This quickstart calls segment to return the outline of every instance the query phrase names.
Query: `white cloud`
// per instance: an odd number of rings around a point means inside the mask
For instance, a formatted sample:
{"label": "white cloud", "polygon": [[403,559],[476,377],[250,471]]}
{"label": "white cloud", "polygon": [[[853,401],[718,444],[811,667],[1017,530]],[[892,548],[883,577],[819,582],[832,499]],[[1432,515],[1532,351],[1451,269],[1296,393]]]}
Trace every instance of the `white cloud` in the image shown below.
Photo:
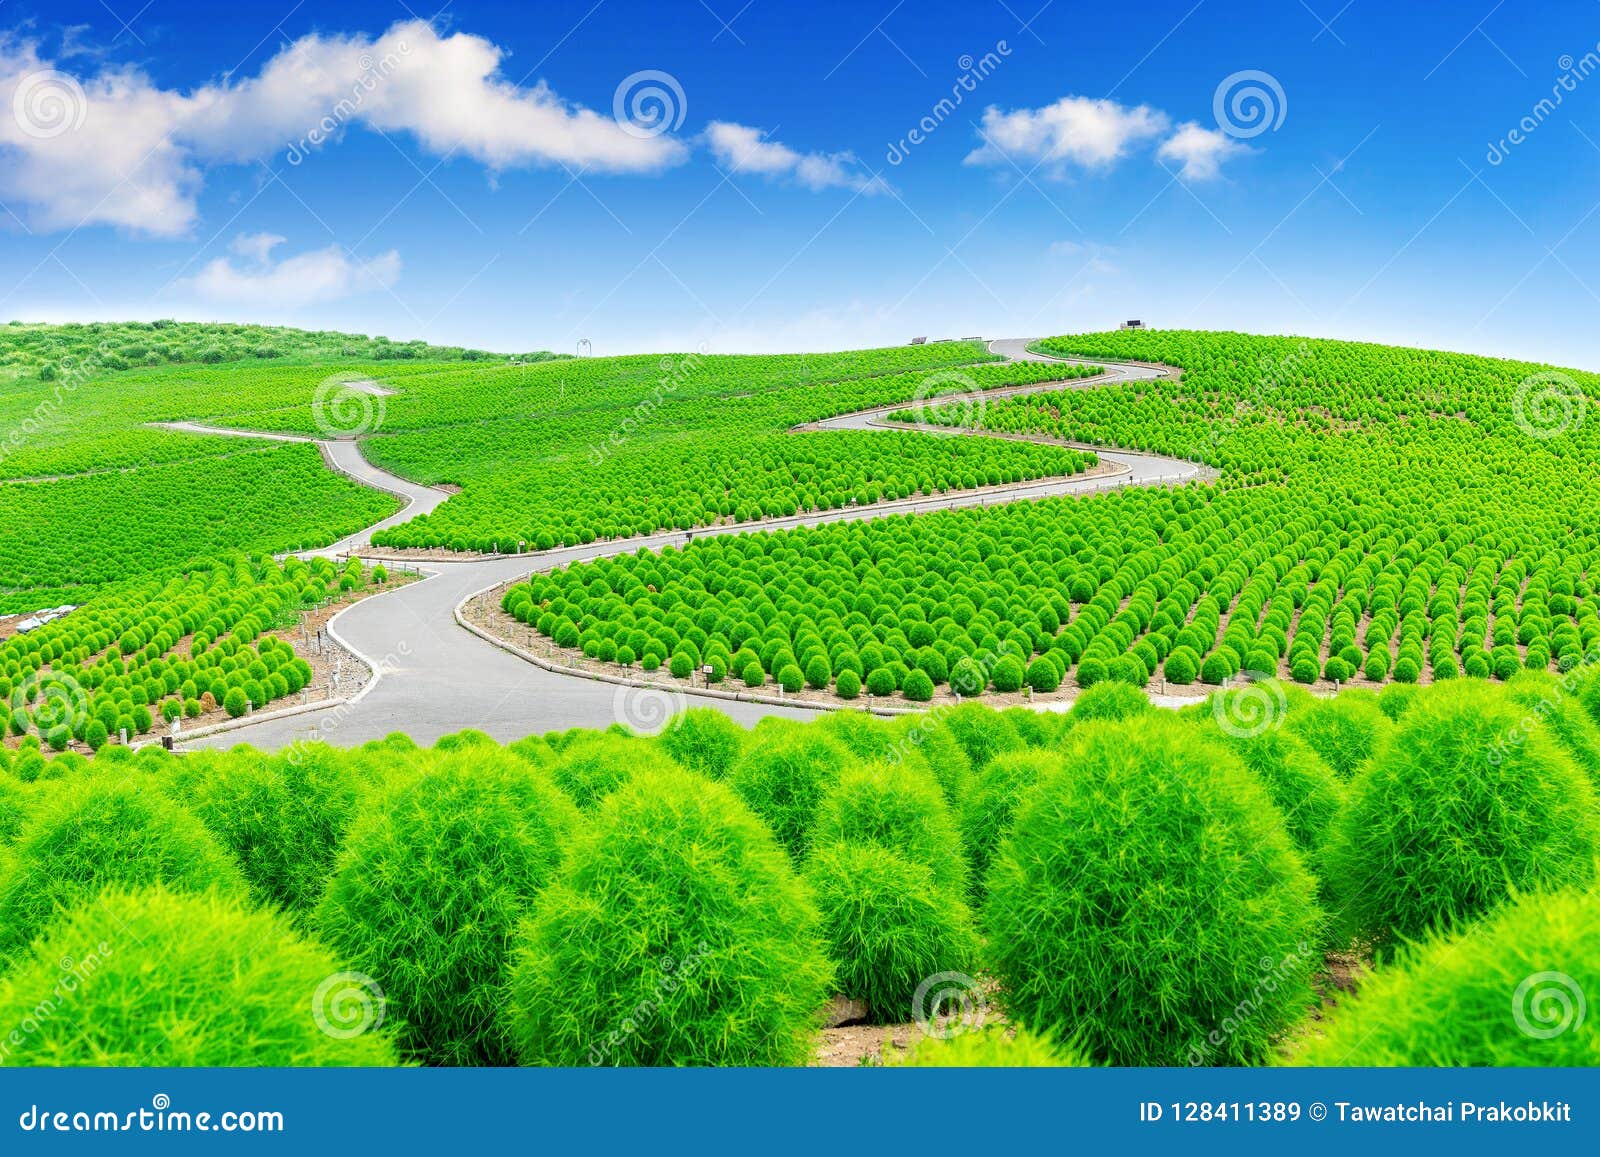
{"label": "white cloud", "polygon": [[183,115],[184,98],[154,89],[141,74],[127,69],[106,71],[81,83],[40,58],[34,46],[0,37],[0,200],[25,209],[31,226],[48,232],[84,224],[105,224],[164,235],[181,234],[193,224],[201,175],[187,150],[170,138],[170,131]]}
{"label": "white cloud", "polygon": [[279,234],[263,233],[241,234],[236,236],[229,246],[232,251],[257,263],[264,263],[268,261],[271,250],[287,240]]}
{"label": "white cloud", "polygon": [[1107,99],[1068,96],[1041,108],[1004,111],[993,105],[984,111],[980,135],[984,143],[965,158],[965,163],[976,165],[1051,165],[1057,168],[1070,164],[1092,169],[1104,169],[1124,157],[1131,149],[1164,133],[1170,124],[1167,115],[1144,104],[1132,108]]}
{"label": "white cloud", "polygon": [[689,151],[681,141],[619,124],[612,116],[563,101],[542,82],[524,88],[500,75],[503,50],[485,38],[459,33],[442,37],[425,22],[408,20],[377,37],[308,35],[280,50],[253,78],[209,84],[187,93],[162,88],[136,68],[107,69],[91,76],[72,76],[41,56],[35,43],[0,36],[0,198],[24,208],[31,225],[47,231],[98,223],[161,236],[182,236],[194,225],[205,165],[254,161],[285,151],[310,153],[356,125],[412,136],[434,155],[458,153],[494,169],[556,163],[606,172],[654,172],[682,161]]}
{"label": "white cloud", "polygon": [[1159,147],[1158,156],[1161,160],[1180,163],[1179,176],[1186,181],[1205,181],[1220,178],[1222,164],[1229,159],[1253,150],[1219,130],[1202,128],[1197,122],[1188,122],[1179,126],[1172,136]]}
{"label": "white cloud", "polygon": [[774,179],[791,179],[808,189],[845,188],[869,195],[888,191],[888,186],[882,179],[865,171],[852,153],[801,153],[779,142],[768,139],[761,130],[731,122],[712,121],[705,131],[705,140],[719,164],[738,173],[751,173]]}
{"label": "white cloud", "polygon": [[337,245],[273,261],[270,253],[285,240],[273,234],[242,234],[230,246],[244,261],[218,257],[203,267],[197,275],[180,283],[203,299],[227,304],[286,309],[327,302],[391,287],[400,275],[401,262],[398,253],[392,250],[368,262],[361,261]]}
{"label": "white cloud", "polygon": [[1203,128],[1198,122],[1185,122],[1174,128],[1168,114],[1147,105],[1125,106],[1111,100],[1069,96],[1041,108],[1004,111],[991,105],[984,113],[980,134],[983,143],[964,159],[968,165],[1043,167],[1057,175],[1071,164],[1089,170],[1106,170],[1138,148],[1160,139],[1157,158],[1180,165],[1179,176],[1187,182],[1218,179],[1224,162],[1253,150],[1219,130]]}

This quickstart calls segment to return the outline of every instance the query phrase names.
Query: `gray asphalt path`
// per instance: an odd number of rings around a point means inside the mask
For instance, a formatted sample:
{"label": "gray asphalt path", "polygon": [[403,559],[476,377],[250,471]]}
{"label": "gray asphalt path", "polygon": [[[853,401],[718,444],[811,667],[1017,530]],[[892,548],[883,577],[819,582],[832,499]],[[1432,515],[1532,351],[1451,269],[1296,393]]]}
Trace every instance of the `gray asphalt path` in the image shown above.
{"label": "gray asphalt path", "polygon": [[[270,751],[310,738],[349,747],[401,730],[423,745],[464,728],[479,728],[503,742],[545,731],[575,727],[603,728],[619,721],[642,728],[660,724],[659,709],[684,705],[713,706],[746,727],[769,715],[812,719],[814,710],[645,691],[543,670],[481,640],[455,623],[454,608],[473,593],[531,573],[578,561],[685,542],[684,533],[674,532],[518,557],[418,564],[433,576],[349,607],[334,620],[333,631],[382,673],[358,702],[320,712],[267,721],[195,741],[196,746],[226,747],[245,742]],[[1210,473],[1192,462],[1120,450],[1104,455],[1127,468],[1112,477],[1025,483],[987,494],[942,497],[826,512],[761,523],[760,528],[779,528],[1089,492],[1113,487],[1193,480]],[[411,504],[399,514],[328,549],[332,551],[358,549],[370,542],[370,532],[431,510],[448,496],[377,470],[364,461],[355,442],[319,442],[335,467],[365,483],[406,497]],[[1137,366],[1108,365],[1105,377],[1069,383],[1084,386],[1157,377],[1157,371]],[[874,429],[873,421],[904,405],[835,418],[818,426],[827,429]],[[1026,351],[1028,339],[991,342],[991,349],[1016,360],[1051,360]],[[191,432],[263,437],[247,432],[182,423],[175,427]],[[743,525],[694,531],[695,538],[749,532],[757,526]],[[1063,388],[1047,383],[987,393],[991,396]],[[275,440],[312,440],[274,434]]]}
{"label": "gray asphalt path", "polygon": [[363,455],[358,441],[351,439],[326,440],[291,434],[259,432],[218,427],[194,422],[162,422],[154,425],[179,432],[291,443],[311,443],[318,446],[325,460],[331,468],[366,486],[390,493],[404,500],[405,505],[393,515],[341,539],[319,551],[304,553],[335,555],[370,546],[372,534],[431,512],[450,496],[447,492],[413,483],[372,466]]}

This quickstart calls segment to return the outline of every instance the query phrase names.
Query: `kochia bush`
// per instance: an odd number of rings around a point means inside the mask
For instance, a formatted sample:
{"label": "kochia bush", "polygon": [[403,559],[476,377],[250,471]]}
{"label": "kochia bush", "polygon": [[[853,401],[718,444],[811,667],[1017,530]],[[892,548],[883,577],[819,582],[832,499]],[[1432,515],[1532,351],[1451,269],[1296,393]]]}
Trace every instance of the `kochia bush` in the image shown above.
{"label": "kochia bush", "polygon": [[399,779],[351,833],[315,918],[319,935],[351,965],[378,980],[402,1025],[401,1044],[416,1059],[435,1064],[505,1064],[512,1058],[499,1014],[513,930],[556,869],[580,822],[574,806],[541,772],[510,753],[477,750],[436,757],[417,774]]}
{"label": "kochia bush", "polygon": [[929,870],[934,884],[959,899],[965,894],[967,871],[958,830],[938,786],[928,774],[913,766],[893,767],[880,763],[842,770],[823,797],[809,838],[814,847],[837,845],[881,847]]}
{"label": "kochia bush", "polygon": [[647,767],[661,768],[670,762],[657,746],[649,740],[609,732],[587,732],[566,746],[549,767],[550,777],[582,811],[592,811],[608,795],[630,779],[637,770]]}
{"label": "kochia bush", "polygon": [[559,878],[546,889],[520,936],[507,1022],[523,1063],[562,1065],[793,1065],[805,1061],[831,979],[812,902],[770,833],[727,787],[681,771],[642,773],[608,799],[574,841]]}
{"label": "kochia bush", "polygon": [[[70,908],[0,983],[0,1021],[24,1029],[0,1054],[0,1064],[40,1066],[393,1066],[399,1060],[380,1022],[382,1007],[371,990],[354,993],[367,1004],[357,1009],[371,1025],[346,1024],[337,1001],[349,996],[329,989],[344,967],[329,951],[300,938],[285,918],[267,911],[250,911],[219,894],[187,895],[156,887],[129,891],[117,887]],[[44,1015],[71,976],[70,1003],[55,1015]],[[323,1031],[319,1016],[339,1031]]]}
{"label": "kochia bush", "polygon": [[213,889],[225,895],[242,897],[247,890],[233,861],[193,815],[135,778],[92,772],[84,778],[52,785],[49,792],[37,796],[0,878],[0,958],[23,947],[61,910],[77,906],[109,886],[165,885],[176,890],[201,892]]}
{"label": "kochia bush", "polygon": [[207,829],[233,854],[256,896],[265,903],[280,906],[295,914],[308,914],[320,896],[356,807],[358,784],[339,753],[320,743],[294,746],[286,755],[268,756],[246,749],[237,752],[200,775],[173,777],[175,799],[185,800]]}
{"label": "kochia bush", "polygon": [[1039,779],[1061,763],[1059,755],[1040,751],[1026,750],[1003,754],[990,761],[976,776],[960,811],[959,827],[970,865],[969,898],[974,905],[981,904],[987,890],[986,878],[992,861],[1004,836],[1009,832],[1016,808],[1027,792]]}
{"label": "kochia bush", "polygon": [[676,714],[655,740],[665,753],[681,766],[714,779],[723,779],[744,747],[748,733],[723,712],[708,708],[693,707]]}
{"label": "kochia bush", "polygon": [[1591,891],[1524,896],[1501,907],[1493,916],[1448,938],[1435,934],[1405,952],[1397,962],[1364,978],[1354,998],[1342,998],[1323,1035],[1293,1056],[1292,1063],[1325,1066],[1551,1067],[1600,1065],[1600,1029],[1584,1011],[1586,996],[1600,990],[1600,894]]}
{"label": "kochia bush", "polygon": [[728,784],[769,828],[798,864],[803,859],[810,845],[810,832],[820,800],[842,769],[856,762],[845,748],[815,727],[775,719],[762,722],[728,776]]}
{"label": "kochia bush", "polygon": [[1341,925],[1352,934],[1378,941],[1381,948],[1449,924],[1478,918],[1514,890],[1531,891],[1585,885],[1592,879],[1600,840],[1600,808],[1590,783],[1543,729],[1521,730],[1523,710],[1496,687],[1466,680],[1435,687],[1404,715],[1397,731],[1349,788],[1349,802],[1336,821],[1326,858]]}
{"label": "kochia bush", "polygon": [[[1236,1064],[1258,1061],[1305,1004],[1320,920],[1313,881],[1293,849],[1276,808],[1236,759],[1212,745],[1198,742],[1185,720],[1154,716],[1120,723],[1093,723],[1074,730],[1059,766],[1028,792],[990,872],[985,924],[1009,1013],[1031,1029],[1076,1038],[1093,1059],[1123,1065],[1169,1065],[1193,1061]],[[1251,1016],[1234,1015],[1246,998],[1252,1002]]]}
{"label": "kochia bush", "polygon": [[871,1018],[877,1023],[904,1023],[915,1016],[914,997],[923,981],[942,972],[973,972],[978,943],[966,904],[926,866],[877,843],[837,843],[819,847],[806,867],[806,875],[822,915],[822,927],[841,993],[866,1003]]}

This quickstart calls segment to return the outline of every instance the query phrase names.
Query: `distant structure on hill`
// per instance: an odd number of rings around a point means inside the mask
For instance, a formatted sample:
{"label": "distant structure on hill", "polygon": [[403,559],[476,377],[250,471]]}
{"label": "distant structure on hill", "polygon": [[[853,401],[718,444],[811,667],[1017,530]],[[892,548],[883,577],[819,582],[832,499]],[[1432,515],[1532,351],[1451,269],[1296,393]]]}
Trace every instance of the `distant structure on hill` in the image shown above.
{"label": "distant structure on hill", "polygon": [[1123,330],[1141,330],[1146,328],[1145,323],[1141,320],[1135,318],[1122,322],[1119,328]]}

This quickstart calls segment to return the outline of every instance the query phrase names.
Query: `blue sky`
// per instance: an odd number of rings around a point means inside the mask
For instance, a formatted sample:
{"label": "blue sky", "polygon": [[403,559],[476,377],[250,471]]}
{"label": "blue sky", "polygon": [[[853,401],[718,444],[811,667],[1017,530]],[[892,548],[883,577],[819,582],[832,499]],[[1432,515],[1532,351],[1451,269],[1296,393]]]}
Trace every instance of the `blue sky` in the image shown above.
{"label": "blue sky", "polygon": [[[926,336],[1031,335],[1103,328],[1129,316],[1164,325],[1347,337],[1502,354],[1600,369],[1600,2],[1394,4],[1368,0],[1074,4],[1036,0],[777,4],[776,0],[549,0],[535,4],[459,0],[439,12],[385,2],[4,0],[0,16],[0,316],[53,320],[165,316],[292,323],[506,349],[572,349],[586,337],[597,354],[703,345],[714,352],[843,348]],[[664,93],[667,117],[654,124],[626,95]]]}

